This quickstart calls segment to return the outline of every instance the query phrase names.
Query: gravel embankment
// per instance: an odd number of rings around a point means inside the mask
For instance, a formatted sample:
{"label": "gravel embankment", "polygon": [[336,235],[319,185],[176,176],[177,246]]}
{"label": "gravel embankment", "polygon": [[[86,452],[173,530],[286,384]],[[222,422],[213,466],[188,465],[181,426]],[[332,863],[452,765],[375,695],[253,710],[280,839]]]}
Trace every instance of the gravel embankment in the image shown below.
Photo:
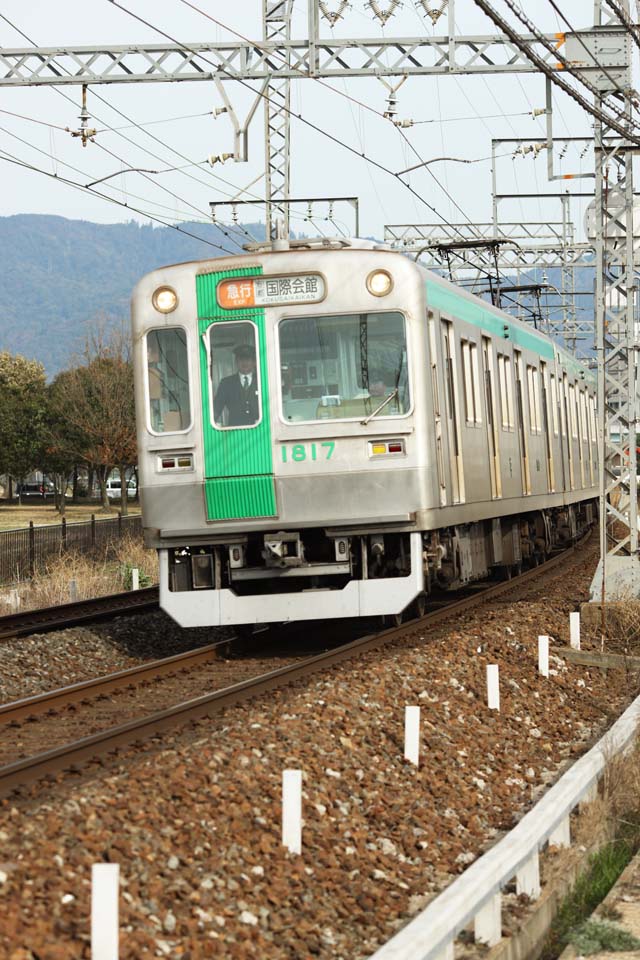
{"label": "gravel embankment", "polygon": [[88,626],[79,626],[44,634],[35,634],[0,642],[0,702],[31,696],[52,689],[135,666],[144,661],[159,659],[184,652],[190,649],[230,637],[234,632],[228,628],[198,628],[191,630],[183,630],[163,612],[126,617],[121,617]]}
{"label": "gravel embankment", "polygon": [[[0,900],[4,917],[0,932],[0,953],[14,960],[60,960],[88,958],[90,865],[104,859],[121,864],[121,959],[137,958],[316,958],[353,960],[366,957],[517,819],[545,787],[606,726],[634,694],[623,674],[591,671],[552,659],[552,675],[547,681],[536,674],[537,635],[542,632],[567,641],[569,612],[586,595],[597,552],[594,544],[532,586],[471,614],[325,672],[321,677],[259,699],[140,750],[124,750],[115,763],[78,778],[67,777],[0,806]],[[304,770],[303,856],[291,858],[280,846],[280,782],[283,768]],[[403,716],[406,703],[422,706],[422,764],[417,770],[402,760]],[[485,665],[501,664],[502,713],[490,713],[485,706]]]}

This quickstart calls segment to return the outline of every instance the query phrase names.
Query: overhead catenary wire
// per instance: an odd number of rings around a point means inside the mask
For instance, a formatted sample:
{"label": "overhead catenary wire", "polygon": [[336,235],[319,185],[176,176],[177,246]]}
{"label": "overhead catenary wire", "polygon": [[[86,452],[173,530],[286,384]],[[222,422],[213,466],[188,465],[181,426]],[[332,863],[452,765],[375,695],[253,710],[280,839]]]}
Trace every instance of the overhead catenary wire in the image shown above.
{"label": "overhead catenary wire", "polygon": [[237,251],[233,251],[222,245],[214,242],[183,229],[177,225],[163,220],[147,211],[135,207],[130,204],[116,199],[92,188],[55,173],[42,169],[15,156],[0,148],[0,161],[7,162],[40,174],[56,181],[99,197],[111,203],[144,216],[166,227],[170,227],[180,233],[202,242],[232,256],[236,255]]}
{"label": "overhead catenary wire", "polygon": [[[366,161],[397,180],[411,193],[440,219],[453,229],[457,229],[440,212],[409,184],[404,181],[392,170],[373,158],[355,148],[290,108],[282,106],[282,110],[322,136],[356,156]],[[266,98],[266,94],[260,91],[256,91],[248,82],[229,74],[212,61],[166,32],[132,11],[116,0],[106,0],[111,4],[187,51],[198,56],[204,62],[215,68],[218,73],[223,73],[259,97]],[[454,200],[454,203],[465,217],[467,216]],[[426,168],[428,173],[436,180],[435,175]],[[410,144],[412,150],[417,153],[414,146]]]}
{"label": "overhead catenary wire", "polygon": [[[168,39],[194,54],[205,62],[254,92],[252,87],[246,82],[227,73],[204,56],[131,11],[115,0],[106,1],[122,10]],[[218,26],[228,31],[240,39],[259,48],[261,44],[248,38],[188,0],[179,0],[179,2],[197,12]],[[347,93],[342,92],[320,78],[312,77],[314,81],[338,95],[348,99],[381,118],[386,119],[383,114]],[[283,106],[283,110],[307,125],[317,130],[358,155],[357,151],[320,128],[300,115]],[[427,174],[434,180],[445,195],[468,222],[473,222],[432,171],[425,167]],[[449,226],[453,228],[452,224],[408,184],[404,183],[406,187],[440,219]],[[419,160],[423,159],[404,131],[394,124],[394,128]],[[380,164],[376,165],[385,172],[394,174]],[[272,54],[284,61],[283,56],[276,51]],[[376,162],[362,153],[363,158],[375,164]],[[299,76],[304,79],[310,79],[301,71]]]}
{"label": "overhead catenary wire", "polygon": [[[578,91],[569,84],[540,57],[520,35],[514,27],[486,0],[474,0],[474,2],[500,30],[502,30],[527,57],[533,63],[562,90],[588,113],[627,140],[636,146],[640,146],[640,139],[625,129],[624,125],[609,116],[598,107],[592,104]],[[568,73],[574,76],[574,70],[568,69]]]}
{"label": "overhead catenary wire", "polygon": [[[202,166],[206,161],[199,162],[193,161],[167,143],[144,128],[145,126],[166,121],[150,121],[149,124],[137,122],[92,89],[92,95],[110,109],[129,122],[131,127],[136,128],[167,150],[188,162],[184,167],[176,167],[175,171],[182,174],[192,181],[206,188],[211,188],[209,183],[189,173],[184,173],[185,169],[191,166]],[[212,180],[231,188],[232,193],[215,186],[219,191],[233,200],[244,194],[251,196],[257,200],[261,199],[258,194],[249,190],[250,184],[246,188],[240,187],[233,183],[205,168],[204,170]],[[115,133],[129,144],[164,164],[166,160],[157,153],[121,133],[119,128],[109,125],[93,112],[96,120],[106,125],[96,133],[109,131]],[[5,15],[0,12],[0,18],[32,45],[37,46],[34,40],[30,37]],[[250,242],[254,242],[255,238],[243,224],[237,222],[236,227],[243,232]],[[74,99],[54,86],[54,91],[76,107]],[[186,115],[184,117],[168,118],[168,120],[213,115],[211,110],[202,114]],[[303,214],[292,210],[292,217],[302,222],[306,219]],[[19,115],[22,120],[34,119]],[[222,230],[222,224],[218,220],[217,224]],[[164,189],[163,185],[157,184],[160,189]],[[62,73],[63,67],[58,67]]]}
{"label": "overhead catenary wire", "polygon": [[[590,91],[596,98],[600,98],[600,91],[583,73],[575,69],[559,50],[557,46],[551,43],[537,28],[518,5],[512,0],[503,0],[509,8],[545,48],[556,57],[562,68],[567,71]],[[598,60],[593,51],[588,48],[584,41],[572,27],[566,17],[555,4],[553,0],[548,0],[557,14],[575,35],[578,41],[593,62],[603,73],[612,85],[612,87],[624,100],[627,96],[627,92],[622,89],[616,79],[604,65]],[[616,110],[616,114],[623,120],[629,121],[623,112]]]}
{"label": "overhead catenary wire", "polygon": [[[54,161],[61,166],[66,167],[85,178],[90,176],[87,172],[69,163],[58,158],[15,133],[0,125],[0,131],[13,138],[33,150]],[[129,192],[129,196],[144,203],[170,210],[175,209],[152,199]],[[82,185],[87,188],[94,187],[93,183],[86,182]],[[211,223],[210,217],[208,217],[201,223]],[[185,216],[191,216],[185,211],[180,211]],[[111,189],[117,189],[112,185],[107,185],[107,187],[111,186]],[[192,214],[190,219],[194,220]]]}
{"label": "overhead catenary wire", "polygon": [[[142,126],[93,90],[93,95],[110,109],[117,113],[148,136],[181,158],[189,161],[189,166],[194,162],[148,131],[144,130]],[[105,129],[113,132],[137,149],[141,150],[163,163],[167,163],[162,157],[111,127],[94,113],[95,119],[105,124]],[[0,13],[0,18],[32,45],[36,47],[35,41],[31,38],[4,14]],[[210,171],[206,171],[212,179],[217,180],[232,188],[237,193],[237,186]],[[177,171],[202,186],[209,187],[209,184],[188,173],[184,173],[182,169]],[[63,91],[52,85],[55,92],[71,103],[76,106],[75,100]],[[249,232],[240,227],[250,240],[254,239]],[[158,184],[161,190],[165,188]],[[62,72],[64,68],[58,67]]]}
{"label": "overhead catenary wire", "polygon": [[610,9],[617,15],[627,31],[631,36],[636,46],[640,49],[640,35],[638,25],[633,23],[624,9],[616,0],[605,0]]}

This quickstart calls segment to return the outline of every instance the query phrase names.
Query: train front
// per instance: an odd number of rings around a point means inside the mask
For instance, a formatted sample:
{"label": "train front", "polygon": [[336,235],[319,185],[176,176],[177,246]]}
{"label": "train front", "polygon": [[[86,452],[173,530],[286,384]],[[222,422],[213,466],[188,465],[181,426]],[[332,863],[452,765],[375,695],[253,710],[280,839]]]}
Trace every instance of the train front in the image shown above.
{"label": "train front", "polygon": [[351,247],[340,249],[304,248],[177,265],[155,271],[141,280],[132,297],[140,478],[146,544],[159,549],[161,606],[183,627],[398,614],[423,593],[422,537],[414,517],[430,500],[426,381],[425,304],[420,272],[409,260],[390,251]]}

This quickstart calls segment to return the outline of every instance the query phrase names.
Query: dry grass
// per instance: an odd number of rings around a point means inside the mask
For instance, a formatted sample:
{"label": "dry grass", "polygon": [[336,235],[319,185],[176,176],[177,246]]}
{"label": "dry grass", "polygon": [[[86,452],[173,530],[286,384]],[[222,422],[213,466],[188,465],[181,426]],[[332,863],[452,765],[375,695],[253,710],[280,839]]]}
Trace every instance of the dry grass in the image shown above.
{"label": "dry grass", "polygon": [[71,584],[75,582],[76,598],[81,600],[123,591],[131,588],[131,569],[137,567],[140,573],[140,587],[158,582],[158,564],[156,550],[147,550],[139,539],[124,538],[102,554],[90,556],[84,554],[70,553],[51,557],[33,579],[16,584],[11,590],[7,589],[0,597],[0,615],[5,615],[14,611],[10,597],[15,591],[20,599],[19,610],[37,609],[67,603],[72,599]]}
{"label": "dry grass", "polygon": [[[35,526],[61,523],[61,518],[51,502],[42,504],[30,503],[21,506],[0,501],[0,530],[15,529],[27,527],[32,520]],[[116,500],[109,510],[103,509],[100,504],[66,504],[66,516],[67,522],[82,521],[90,520],[91,514],[95,514],[97,521],[110,518],[116,516],[120,508],[120,502]],[[140,514],[140,504],[129,502],[128,507],[130,515]]]}
{"label": "dry grass", "polygon": [[588,627],[584,622],[583,631],[584,639],[588,648],[602,649],[607,652],[622,654],[628,656],[640,656],[640,602],[636,597],[630,597],[605,604],[604,633],[604,638],[602,632],[600,606],[595,613],[594,624]]}

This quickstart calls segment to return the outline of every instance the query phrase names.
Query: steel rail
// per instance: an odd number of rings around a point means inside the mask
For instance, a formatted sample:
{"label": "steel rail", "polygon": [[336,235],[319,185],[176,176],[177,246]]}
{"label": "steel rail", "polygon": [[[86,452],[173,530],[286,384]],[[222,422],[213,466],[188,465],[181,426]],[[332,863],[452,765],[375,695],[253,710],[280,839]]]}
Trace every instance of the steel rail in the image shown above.
{"label": "steel rail", "polygon": [[36,632],[43,632],[65,628],[85,622],[108,618],[122,614],[143,612],[158,608],[159,604],[159,588],[155,586],[135,591],[130,591],[19,613],[0,617],[0,640]]}
{"label": "steel rail", "polygon": [[[516,578],[493,585],[481,592],[457,601],[417,619],[373,635],[369,635],[330,650],[260,676],[176,705],[148,716],[128,722],[51,750],[0,767],[0,796],[5,796],[33,781],[91,760],[116,749],[162,733],[178,725],[213,716],[222,710],[275,689],[309,677],[325,669],[398,639],[413,629],[431,627],[474,606],[516,589],[565,561],[575,550],[573,545],[548,561],[527,571]],[[577,546],[588,538],[588,533]]]}
{"label": "steel rail", "polygon": [[228,644],[230,640],[226,639],[189,651],[122,670],[105,676],[90,679],[28,697],[0,704],[0,726],[4,726],[79,702],[96,699],[114,691],[151,681],[208,663],[216,659],[216,654],[220,647]]}

